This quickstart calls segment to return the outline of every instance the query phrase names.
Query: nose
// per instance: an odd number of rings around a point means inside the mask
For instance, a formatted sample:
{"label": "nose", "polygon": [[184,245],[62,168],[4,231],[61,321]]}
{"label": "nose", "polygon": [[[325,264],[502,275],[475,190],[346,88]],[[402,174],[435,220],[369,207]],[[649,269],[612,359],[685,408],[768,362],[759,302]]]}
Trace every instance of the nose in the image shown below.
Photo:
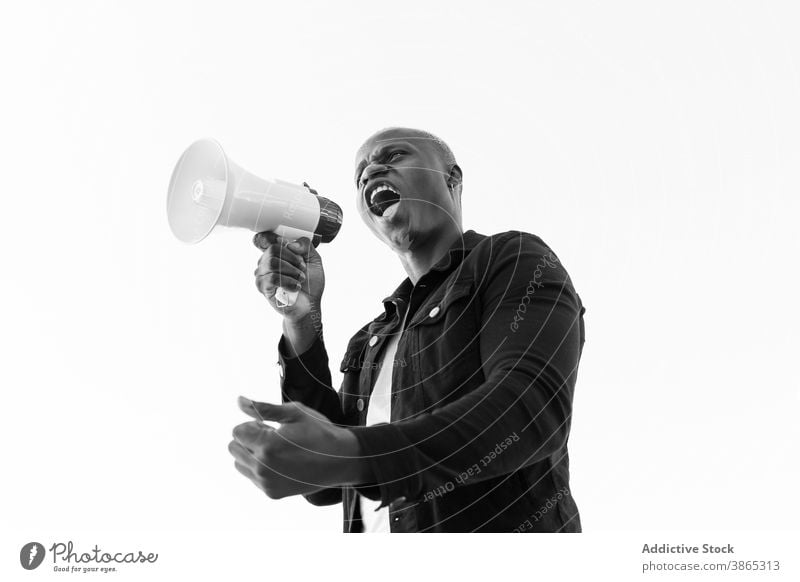
{"label": "nose", "polygon": [[361,188],[365,185],[368,180],[377,175],[385,173],[388,169],[387,165],[381,164],[372,163],[365,167],[362,173],[359,185],[359,188]]}

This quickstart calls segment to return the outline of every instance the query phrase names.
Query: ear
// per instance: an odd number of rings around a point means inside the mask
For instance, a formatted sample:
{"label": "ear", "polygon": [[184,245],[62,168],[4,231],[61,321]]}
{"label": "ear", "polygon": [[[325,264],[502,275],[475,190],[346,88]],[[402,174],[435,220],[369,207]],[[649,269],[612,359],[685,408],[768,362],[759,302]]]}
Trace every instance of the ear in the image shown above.
{"label": "ear", "polygon": [[448,188],[455,194],[457,191],[460,195],[463,176],[461,168],[455,163],[451,168],[447,180]]}

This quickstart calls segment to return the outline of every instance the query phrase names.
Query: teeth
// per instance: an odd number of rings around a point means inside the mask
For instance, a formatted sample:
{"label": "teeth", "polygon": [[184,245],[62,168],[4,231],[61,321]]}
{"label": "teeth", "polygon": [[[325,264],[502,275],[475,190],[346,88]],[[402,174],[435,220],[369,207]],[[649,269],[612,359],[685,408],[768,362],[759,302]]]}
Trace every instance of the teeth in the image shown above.
{"label": "teeth", "polygon": [[372,202],[374,198],[375,195],[383,191],[389,190],[390,191],[396,194],[397,194],[396,190],[395,190],[391,187],[389,185],[383,184],[373,189],[370,195],[370,202]]}

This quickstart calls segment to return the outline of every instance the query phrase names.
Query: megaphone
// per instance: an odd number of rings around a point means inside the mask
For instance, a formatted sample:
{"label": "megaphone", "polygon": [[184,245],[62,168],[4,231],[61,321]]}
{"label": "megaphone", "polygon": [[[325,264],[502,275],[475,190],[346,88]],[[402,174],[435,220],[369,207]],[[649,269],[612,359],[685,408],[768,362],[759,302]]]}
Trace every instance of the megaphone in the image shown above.
{"label": "megaphone", "polygon": [[[285,238],[294,240],[307,236],[316,247],[321,242],[330,242],[338,234],[343,218],[342,210],[335,202],[311,192],[307,187],[275,179],[267,180],[246,171],[229,159],[219,143],[212,139],[201,139],[189,146],[181,156],[173,171],[169,186],[167,201],[167,212],[170,229],[179,240],[192,244],[200,242],[217,226],[245,228],[255,232],[272,231]],[[282,306],[294,305],[299,292],[278,288],[275,300]]]}

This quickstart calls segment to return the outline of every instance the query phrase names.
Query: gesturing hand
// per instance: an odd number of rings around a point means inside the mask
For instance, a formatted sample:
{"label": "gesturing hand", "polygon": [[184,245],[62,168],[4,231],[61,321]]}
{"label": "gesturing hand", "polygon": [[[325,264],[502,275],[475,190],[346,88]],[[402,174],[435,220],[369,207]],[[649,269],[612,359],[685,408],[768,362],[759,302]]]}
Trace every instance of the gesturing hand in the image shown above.
{"label": "gesturing hand", "polygon": [[[235,459],[235,467],[271,498],[277,499],[292,495],[311,493],[329,486],[359,483],[368,479],[366,464],[360,460],[358,443],[353,433],[346,429],[335,425],[319,412],[295,401],[280,405],[252,401],[240,396],[237,403],[242,411],[257,420],[246,422],[235,427],[228,449]],[[282,423],[277,429],[263,423],[263,420]]]}

